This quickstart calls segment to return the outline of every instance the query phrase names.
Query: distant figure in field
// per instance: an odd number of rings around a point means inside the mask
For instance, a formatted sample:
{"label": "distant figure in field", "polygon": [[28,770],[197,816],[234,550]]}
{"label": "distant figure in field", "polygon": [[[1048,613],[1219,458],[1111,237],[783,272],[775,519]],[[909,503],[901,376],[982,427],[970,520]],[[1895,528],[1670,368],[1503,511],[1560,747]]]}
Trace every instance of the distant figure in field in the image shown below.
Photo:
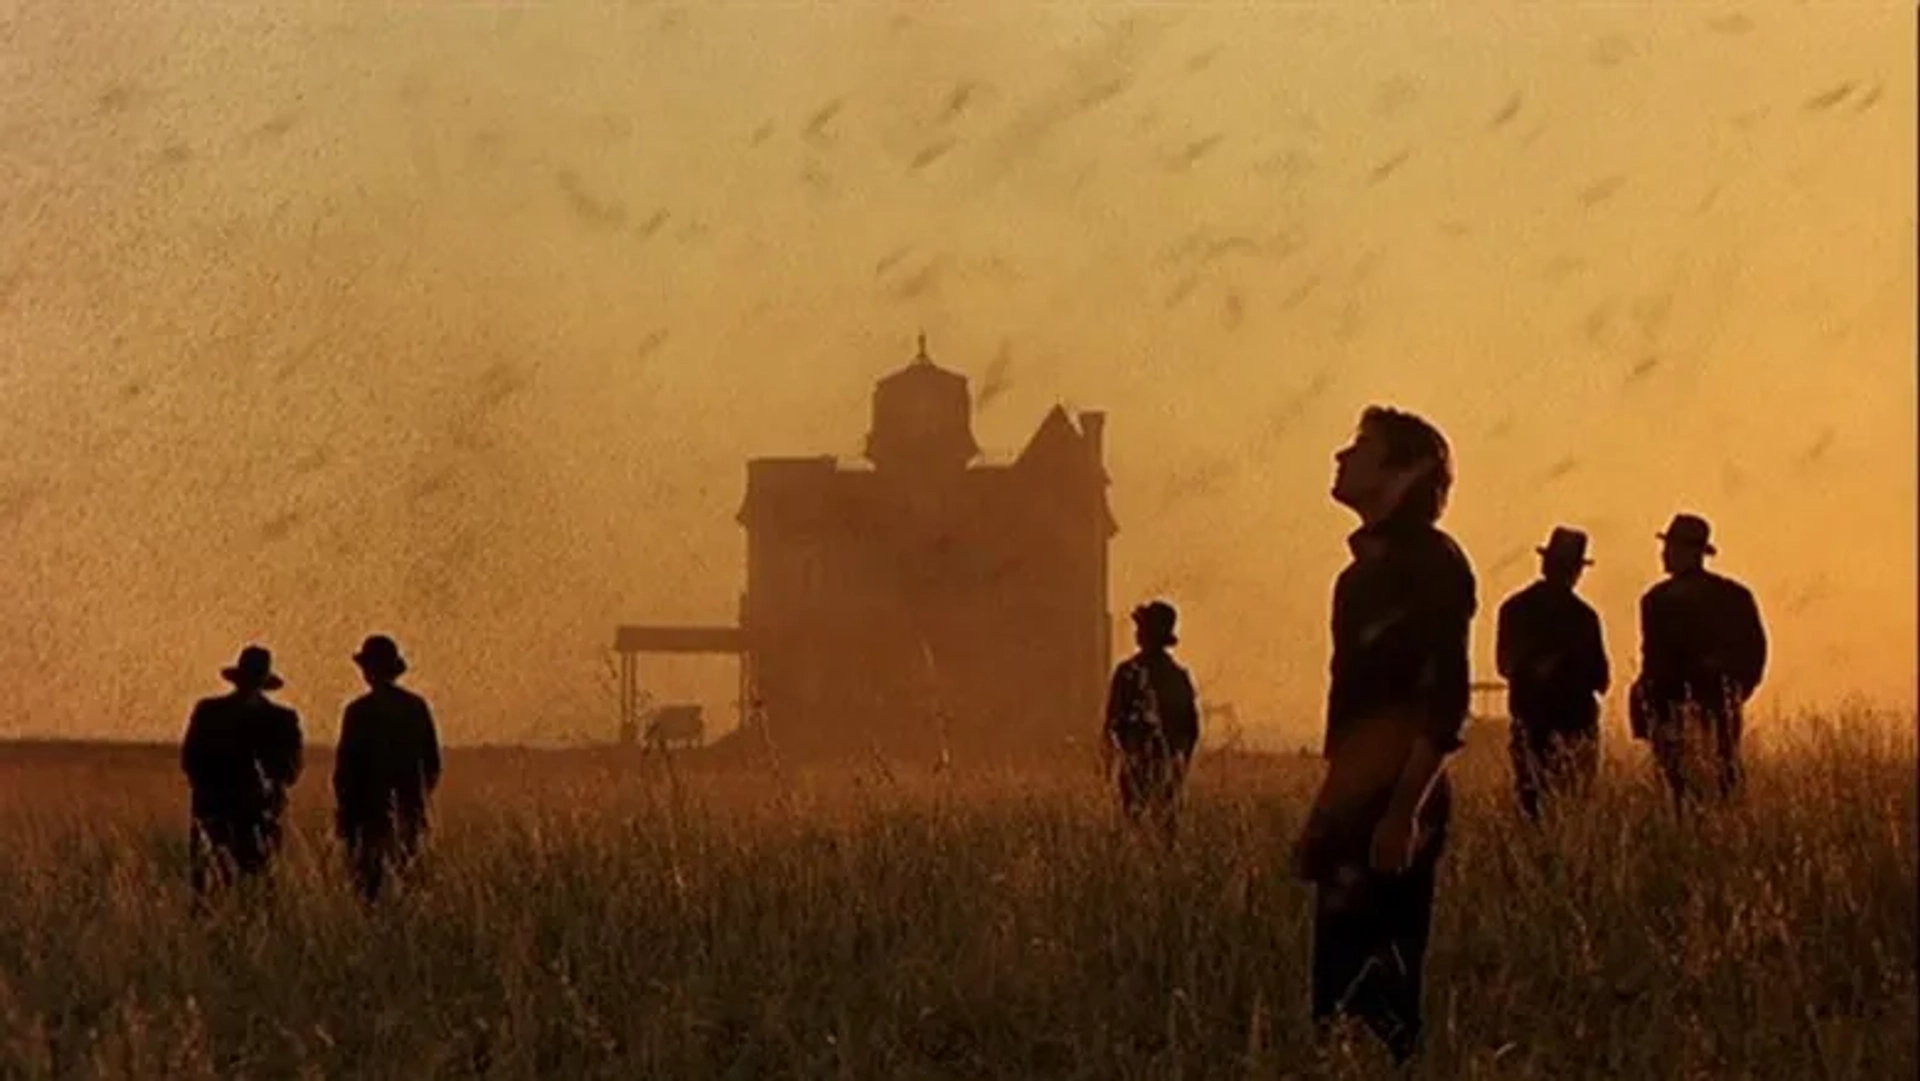
{"label": "distant figure in field", "polygon": [[1648,590],[1640,602],[1642,665],[1629,705],[1634,737],[1650,741],[1656,761],[1678,808],[1708,789],[1725,799],[1735,793],[1741,780],[1739,755],[1744,706],[1762,679],[1769,646],[1756,601],[1747,586],[1705,569],[1705,557],[1716,554],[1708,522],[1695,514],[1677,514],[1662,535],[1662,563],[1668,577]]}
{"label": "distant figure in field", "polygon": [[1294,851],[1296,874],[1316,884],[1312,958],[1312,1012],[1322,1035],[1342,1016],[1358,1017],[1403,1064],[1413,1056],[1421,1039],[1423,974],[1438,867],[1451,819],[1452,796],[1444,759],[1457,749],[1470,706],[1469,629],[1477,606],[1475,577],[1463,550],[1438,526],[1452,484],[1451,452],[1442,433],[1417,415],[1374,405],[1363,413],[1354,442],[1338,453],[1332,497],[1357,515],[1361,526],[1347,538],[1353,560],[1337,578],[1333,598],[1331,679],[1323,753],[1329,769]]}
{"label": "distant figure in field", "polygon": [[236,874],[245,878],[265,876],[279,847],[288,789],[295,784],[302,770],[303,742],[298,713],[267,698],[267,693],[284,687],[283,679],[274,672],[270,650],[249,644],[221,675],[234,687],[228,694],[199,701],[193,707],[181,749],[181,765],[191,791],[191,878],[197,904],[204,901],[214,887],[231,882]]}
{"label": "distant figure in field", "polygon": [[1177,643],[1175,608],[1163,600],[1156,600],[1132,610],[1138,652],[1117,666],[1109,687],[1104,736],[1109,770],[1116,754],[1119,760],[1118,786],[1122,809],[1130,821],[1149,820],[1162,834],[1170,836],[1174,828],[1178,794],[1199,735],[1199,715],[1196,692],[1189,674],[1167,651]]}
{"label": "distant figure in field", "polygon": [[408,667],[393,640],[381,634],[368,637],[354,659],[370,689],[345,708],[333,779],[337,830],[346,848],[356,886],[367,901],[377,900],[389,874],[404,874],[417,857],[427,826],[429,797],[439,782],[442,766],[435,722],[424,698],[395,684]]}
{"label": "distant figure in field", "polygon": [[1599,697],[1609,688],[1610,674],[1599,616],[1574,590],[1586,567],[1593,564],[1587,557],[1588,537],[1581,531],[1559,526],[1541,549],[1541,578],[1508,598],[1499,608],[1496,638],[1497,669],[1508,686],[1511,758],[1517,795],[1524,815],[1537,822],[1543,793],[1587,793],[1596,775],[1599,752]]}

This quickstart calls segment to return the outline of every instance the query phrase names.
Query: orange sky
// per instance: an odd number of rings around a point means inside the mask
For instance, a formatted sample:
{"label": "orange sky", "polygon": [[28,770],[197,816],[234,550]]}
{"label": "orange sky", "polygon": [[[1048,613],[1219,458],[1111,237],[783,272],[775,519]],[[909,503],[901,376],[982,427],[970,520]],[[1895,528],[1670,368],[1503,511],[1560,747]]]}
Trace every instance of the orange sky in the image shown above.
{"label": "orange sky", "polygon": [[[1448,524],[1472,557],[1484,591],[1477,659],[1489,670],[1492,607],[1533,575],[1532,548],[1557,521],[1590,528],[1598,562],[1586,582],[1623,677],[1635,667],[1634,600],[1658,572],[1655,533],[1680,508],[1712,519],[1724,569],[1755,587],[1777,651],[1764,699],[1786,707],[1859,695],[1912,708],[1915,690],[1915,31],[1910,4],[1786,10],[1673,6],[1378,8],[1009,4],[906,6],[510,4],[30,5],[0,4],[0,405],[11,450],[0,471],[0,678],[13,688],[0,733],[169,738],[244,640],[273,645],[313,738],[329,741],[356,679],[347,657],[364,632],[395,633],[454,741],[612,734],[606,646],[619,620],[725,622],[742,583],[736,511],[749,455],[858,451],[872,381],[907,360],[922,326],[941,364],[1006,381],[975,421],[983,445],[1015,451],[1053,402],[1105,410],[1116,517],[1114,610],[1159,591],[1183,608],[1183,652],[1208,698],[1229,701],[1272,742],[1307,739],[1324,695],[1327,597],[1351,522],[1326,499],[1332,454],[1369,401],[1424,410],[1452,436],[1461,474]],[[710,692],[725,715],[726,665],[669,667],[663,693]]]}

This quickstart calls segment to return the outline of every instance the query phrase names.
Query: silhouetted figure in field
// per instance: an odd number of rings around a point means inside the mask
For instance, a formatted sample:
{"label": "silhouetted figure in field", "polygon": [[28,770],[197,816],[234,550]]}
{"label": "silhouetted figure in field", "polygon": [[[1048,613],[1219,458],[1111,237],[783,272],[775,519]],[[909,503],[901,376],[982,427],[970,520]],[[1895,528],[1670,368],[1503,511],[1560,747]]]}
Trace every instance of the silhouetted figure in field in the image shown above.
{"label": "silhouetted figure in field", "polygon": [[1599,616],[1574,590],[1586,567],[1593,564],[1587,557],[1588,537],[1584,532],[1556,527],[1541,554],[1541,578],[1507,599],[1499,608],[1496,637],[1497,668],[1508,687],[1511,757],[1517,796],[1527,818],[1538,821],[1543,793],[1588,793],[1597,771],[1599,751],[1599,696],[1609,688],[1610,674]]}
{"label": "silhouetted figure in field", "polygon": [[435,723],[426,700],[394,682],[408,669],[393,639],[381,634],[368,637],[354,659],[370,689],[345,708],[333,779],[337,830],[346,848],[356,887],[370,903],[378,898],[389,874],[405,874],[417,857],[427,826],[429,797],[439,782],[442,765]]}
{"label": "silhouetted figure in field", "polygon": [[1476,580],[1462,549],[1437,526],[1453,481],[1449,447],[1440,432],[1416,415],[1376,406],[1364,412],[1354,442],[1338,454],[1332,497],[1360,517],[1361,525],[1347,540],[1353,558],[1335,584],[1332,619],[1333,655],[1324,747],[1329,769],[1294,853],[1297,873],[1316,884],[1312,969],[1312,1012],[1322,1034],[1343,1014],[1363,1021],[1402,1063],[1415,1053],[1422,1031],[1423,966],[1429,937],[1437,866],[1446,842],[1453,802],[1444,759],[1457,748],[1470,705],[1468,634],[1476,606]]}
{"label": "silhouetted figure in field", "polygon": [[280,844],[288,789],[296,783],[302,769],[303,741],[297,712],[266,698],[267,692],[280,689],[284,681],[273,672],[271,652],[252,644],[243,649],[236,663],[220,673],[235,688],[226,695],[201,700],[193,707],[181,751],[181,765],[191,790],[191,879],[198,906],[214,888],[231,882],[236,874],[249,879],[266,875]]}
{"label": "silhouetted figure in field", "polygon": [[1175,633],[1177,611],[1165,601],[1155,600],[1132,611],[1138,652],[1117,666],[1111,680],[1106,711],[1105,736],[1109,769],[1116,754],[1119,767],[1118,782],[1121,807],[1130,821],[1150,821],[1163,835],[1170,836],[1174,830],[1178,794],[1199,735],[1199,716],[1195,688],[1188,672],[1167,651],[1179,641]]}
{"label": "silhouetted figure in field", "polygon": [[1704,558],[1715,554],[1709,523],[1694,514],[1677,514],[1661,538],[1663,566],[1669,577],[1650,588],[1640,602],[1642,666],[1631,697],[1630,714],[1635,738],[1647,740],[1678,809],[1691,798],[1709,790],[1724,798],[1734,795],[1741,781],[1739,754],[1744,706],[1763,678],[1768,652],[1767,636],[1753,595],[1743,584],[1705,569]]}

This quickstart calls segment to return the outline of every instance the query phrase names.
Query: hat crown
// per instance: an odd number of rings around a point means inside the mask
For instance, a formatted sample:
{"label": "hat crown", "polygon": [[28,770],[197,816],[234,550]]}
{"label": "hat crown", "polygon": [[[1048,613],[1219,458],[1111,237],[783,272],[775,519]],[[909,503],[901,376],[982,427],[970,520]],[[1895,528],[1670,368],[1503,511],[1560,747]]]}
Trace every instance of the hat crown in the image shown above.
{"label": "hat crown", "polygon": [[1681,513],[1674,516],[1670,523],[1665,535],[1668,540],[1694,544],[1705,544],[1711,537],[1711,527],[1705,519],[1695,514]]}
{"label": "hat crown", "polygon": [[1585,532],[1571,527],[1557,526],[1552,531],[1546,544],[1535,549],[1549,564],[1575,563],[1590,564],[1587,554],[1589,539]]}
{"label": "hat crown", "polygon": [[241,650],[234,664],[222,670],[222,676],[237,686],[247,686],[270,690],[278,689],[283,684],[280,678],[273,670],[272,653],[263,646],[249,645]]}
{"label": "hat crown", "polygon": [[1156,600],[1135,608],[1132,614],[1135,621],[1151,625],[1173,626],[1177,619],[1177,612],[1168,602]]}
{"label": "hat crown", "polygon": [[399,653],[396,643],[389,637],[385,635],[373,635],[365,638],[359,652],[364,657],[389,658],[397,657]]}
{"label": "hat crown", "polygon": [[367,637],[353,659],[364,671],[377,676],[396,677],[406,672],[408,667],[393,639],[385,635],[376,634]]}
{"label": "hat crown", "polygon": [[1552,530],[1546,547],[1553,550],[1584,551],[1588,544],[1588,537],[1584,532],[1566,527],[1557,527]]}

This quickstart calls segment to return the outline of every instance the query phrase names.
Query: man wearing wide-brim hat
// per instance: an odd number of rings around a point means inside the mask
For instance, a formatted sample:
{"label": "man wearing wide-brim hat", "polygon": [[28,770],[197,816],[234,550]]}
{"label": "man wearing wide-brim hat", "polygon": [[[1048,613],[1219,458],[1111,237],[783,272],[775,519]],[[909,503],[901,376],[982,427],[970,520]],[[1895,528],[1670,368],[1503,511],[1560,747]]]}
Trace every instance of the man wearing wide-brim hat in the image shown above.
{"label": "man wearing wide-brim hat", "polygon": [[1763,678],[1768,656],[1767,635],[1752,592],[1739,582],[1706,569],[1705,558],[1717,554],[1709,523],[1699,515],[1681,512],[1657,538],[1662,541],[1662,565],[1668,577],[1648,590],[1640,602],[1642,665],[1632,693],[1631,714],[1635,738],[1650,741],[1659,768],[1678,806],[1702,793],[1732,796],[1741,781],[1739,754],[1745,705]]}
{"label": "man wearing wide-brim hat", "polygon": [[1499,675],[1506,681],[1511,725],[1509,747],[1517,796],[1525,816],[1538,820],[1543,795],[1587,792],[1597,771],[1599,740],[1599,697],[1608,689],[1610,675],[1599,615],[1575,591],[1588,565],[1588,537],[1583,531],[1563,526],[1554,528],[1546,544],[1536,550],[1540,556],[1541,577],[1504,601],[1497,614],[1496,659]]}
{"label": "man wearing wide-brim hat", "polygon": [[1115,756],[1118,760],[1118,787],[1122,811],[1131,822],[1150,822],[1166,838],[1174,831],[1178,794],[1198,738],[1198,699],[1190,674],[1168,652],[1177,642],[1177,610],[1165,600],[1154,600],[1132,610],[1137,652],[1116,667],[1109,686],[1104,737],[1111,770]]}
{"label": "man wearing wide-brim hat", "polygon": [[333,781],[336,798],[336,827],[348,853],[350,869],[362,897],[371,902],[380,897],[390,873],[405,873],[415,861],[428,824],[428,802],[441,777],[441,757],[435,721],[425,699],[395,683],[409,668],[391,636],[371,635],[353,658],[370,690],[345,707]]}
{"label": "man wearing wide-brim hat", "polygon": [[297,712],[267,698],[267,693],[282,688],[284,680],[274,671],[271,651],[251,644],[221,674],[234,688],[229,694],[200,700],[193,708],[181,749],[181,765],[189,783],[194,827],[191,850],[192,882],[197,899],[204,899],[216,884],[228,881],[235,873],[250,878],[266,874],[279,845],[288,789],[296,782],[302,769],[303,741]]}

